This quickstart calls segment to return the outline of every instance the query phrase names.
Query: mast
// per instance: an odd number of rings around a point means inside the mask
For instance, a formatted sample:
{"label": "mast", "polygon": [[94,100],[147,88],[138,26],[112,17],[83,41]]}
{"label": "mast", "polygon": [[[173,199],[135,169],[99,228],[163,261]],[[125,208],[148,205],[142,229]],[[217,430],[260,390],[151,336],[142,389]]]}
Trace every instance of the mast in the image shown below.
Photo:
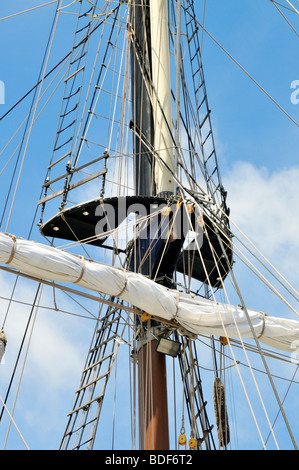
{"label": "mast", "polygon": [[[132,7],[132,27],[135,40],[131,48],[132,84],[134,136],[135,176],[136,195],[168,197],[174,193],[174,181],[171,173],[174,169],[172,134],[172,122],[170,72],[170,53],[169,48],[167,6],[166,0],[143,0]],[[143,329],[139,339],[138,363],[139,422],[140,444],[141,449],[154,450],[169,449],[166,368],[165,356],[156,351],[155,329],[159,328],[158,323],[149,320]],[[143,254],[151,250],[151,237],[149,227],[147,233],[147,238],[141,237],[136,240],[133,269],[151,277],[160,252],[159,249],[152,253],[147,263],[140,263]]]}
{"label": "mast", "polygon": [[166,0],[150,0],[150,18],[152,45],[151,43],[152,59],[153,102],[155,132],[154,141],[154,149],[157,153],[159,157],[155,165],[155,175],[158,195],[165,194],[168,196],[174,193],[174,183],[172,175],[174,171],[174,162],[172,132],[171,86],[170,59],[168,25],[167,6]]}

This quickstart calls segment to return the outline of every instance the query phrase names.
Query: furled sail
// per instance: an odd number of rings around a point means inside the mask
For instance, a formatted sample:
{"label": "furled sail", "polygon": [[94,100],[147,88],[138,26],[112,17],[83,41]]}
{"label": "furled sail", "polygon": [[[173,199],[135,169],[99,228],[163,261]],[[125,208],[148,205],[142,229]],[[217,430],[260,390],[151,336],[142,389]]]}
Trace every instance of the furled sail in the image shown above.
{"label": "furled sail", "polygon": [[237,338],[253,338],[252,327],[261,342],[277,349],[293,352],[298,344],[299,338],[299,321],[279,318],[256,311],[248,309],[251,327],[248,323],[247,317],[242,308],[217,302],[197,296],[183,293],[163,286],[142,275],[64,252],[58,249],[0,232],[0,264],[8,264],[13,268],[36,278],[65,283],[74,283],[90,290],[117,297],[151,315],[179,325],[188,331],[197,335],[216,335]]}

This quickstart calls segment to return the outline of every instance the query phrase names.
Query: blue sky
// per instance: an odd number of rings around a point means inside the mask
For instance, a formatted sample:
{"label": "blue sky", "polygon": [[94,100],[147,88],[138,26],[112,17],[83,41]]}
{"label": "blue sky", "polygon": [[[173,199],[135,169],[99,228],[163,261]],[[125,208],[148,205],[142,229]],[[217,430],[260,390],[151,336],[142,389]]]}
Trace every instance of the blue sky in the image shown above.
{"label": "blue sky", "polygon": [[[299,191],[298,183],[299,171],[298,157],[299,139],[298,128],[208,36],[204,34],[203,51],[203,62],[218,157],[232,218],[291,283],[298,287],[299,221],[298,207]],[[22,396],[15,413],[15,420],[31,449],[57,448],[65,426],[65,415],[71,408],[93,329],[93,320],[61,315],[54,311],[44,310],[39,313],[33,342],[21,388]],[[299,123],[299,105],[291,101],[292,83],[299,78],[298,37],[269,0],[207,0],[205,27],[221,44],[280,105],[295,121]],[[28,13],[0,21],[0,80],[5,86],[5,103],[0,105],[1,116],[33,86],[39,71],[54,12],[55,4]],[[54,136],[50,131],[51,117],[56,113],[55,102],[50,105],[44,120],[33,134],[24,168],[25,179],[21,181],[8,231],[19,236],[27,237],[38,198]],[[288,309],[271,294],[237,261],[235,271],[246,302],[250,307],[280,316],[290,316]],[[232,369],[230,385],[234,398],[229,404],[229,414],[236,413],[240,424],[236,431],[235,445],[241,448],[262,448],[250,412],[241,400],[242,390],[236,371]],[[4,395],[29,311],[29,306],[18,304],[8,325],[8,350],[1,370],[0,397]],[[29,104],[28,99],[0,123],[0,152],[28,110]],[[39,0],[13,0],[1,3],[0,18],[40,5]],[[298,427],[296,421],[298,402],[296,391],[298,385],[293,384],[285,405],[298,440]],[[263,434],[267,436],[267,426],[248,372],[244,366],[243,372],[257,408]],[[35,294],[35,284],[20,280],[18,298],[31,303]],[[66,27],[57,31],[60,41],[56,57],[60,59],[69,49],[71,42]],[[278,376],[289,377],[295,369],[287,364],[272,362],[271,371]],[[119,420],[120,436],[116,438],[116,446],[129,446],[129,438],[124,439],[128,424],[121,413]],[[8,165],[1,177],[0,195],[2,206],[12,172],[12,165]],[[9,296],[14,279],[0,271],[1,297]],[[125,346],[118,367],[118,381],[123,381],[128,351]],[[280,7],[295,29],[299,32],[299,15]],[[57,293],[59,305],[67,311],[74,309],[73,301]],[[261,389],[268,397],[272,394],[265,375],[257,373]],[[280,420],[276,426],[282,434],[281,448],[293,448],[283,429],[283,424]],[[15,431],[11,431],[8,448],[24,448]],[[100,433],[99,446],[108,448],[111,443],[104,428]],[[117,396],[119,410],[127,407],[128,395]],[[113,404],[103,413],[104,422],[112,422]],[[210,398],[212,376],[205,372],[206,393]],[[288,386],[287,382],[277,379],[275,383],[283,396]],[[45,289],[43,295],[44,305],[52,305],[51,291]],[[202,353],[202,366],[209,368],[210,357],[205,349]],[[0,156],[0,172],[9,156],[7,152]],[[32,239],[40,241],[38,230],[34,225]],[[271,421],[275,415],[275,407],[270,400]],[[6,310],[7,302],[1,298],[2,311]],[[88,301],[85,306],[92,310],[97,307]],[[285,0],[281,0],[280,4],[290,7]],[[113,383],[108,393],[113,396]],[[245,358],[238,351],[240,361]],[[299,1],[293,0],[293,4],[299,6]]]}

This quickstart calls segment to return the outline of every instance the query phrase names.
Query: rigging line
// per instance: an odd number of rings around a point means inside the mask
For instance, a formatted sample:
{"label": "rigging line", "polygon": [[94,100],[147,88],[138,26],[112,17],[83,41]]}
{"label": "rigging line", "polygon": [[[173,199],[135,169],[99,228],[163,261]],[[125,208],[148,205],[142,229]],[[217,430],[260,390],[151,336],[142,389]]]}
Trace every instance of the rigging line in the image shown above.
{"label": "rigging line", "polygon": [[[24,343],[29,327],[33,314],[34,309],[38,296],[41,287],[41,283],[39,282],[35,296],[35,298],[32,304],[31,312],[30,312],[26,327],[24,333],[18,353],[14,368],[8,388],[6,394],[4,402],[5,405],[7,402],[8,398],[14,378],[16,371],[20,358],[21,353],[24,345]],[[2,419],[4,410],[4,406],[0,414],[0,422]]]}
{"label": "rigging line", "polygon": [[[3,119],[15,108],[30,94],[40,85],[41,81],[38,81],[30,90],[11,107],[5,114],[0,117],[0,121]],[[72,49],[68,54],[55,65],[44,77],[45,80],[57,67],[58,67],[69,58],[73,51]],[[79,47],[86,42],[88,37],[94,33],[103,23],[103,21],[100,22],[100,23],[95,26],[93,30],[80,41],[75,47],[75,49]],[[111,16],[120,8],[120,5],[119,5],[108,14]]]}
{"label": "rigging line", "polygon": [[0,21],[1,21],[17,16],[40,8],[54,3],[57,3],[61,0],[53,0],[53,1],[37,6],[20,12],[1,18],[0,17]]}
{"label": "rigging line", "polygon": [[289,0],[286,0],[287,2],[293,9],[298,15],[299,13],[299,12]]}
{"label": "rigging line", "polygon": [[292,25],[288,20],[286,17],[277,5],[275,1],[274,0],[270,0],[273,4],[275,7],[280,13],[291,28],[295,33],[297,36],[298,38],[299,36],[299,35],[295,28]]}
{"label": "rigging line", "polygon": [[[67,248],[68,249],[73,246],[77,246],[78,244],[91,242],[96,239],[100,239],[102,237],[98,236],[92,236],[87,238],[79,240],[79,241],[66,244],[58,246],[55,247],[60,249],[64,248],[65,249]],[[102,235],[105,239],[107,235],[111,235],[116,231],[118,231],[130,228],[130,227],[135,225],[135,220],[131,220],[125,225],[124,226],[109,230]],[[162,208],[148,215],[144,216],[139,219],[138,218],[138,222],[148,221],[151,217],[155,217],[163,211],[163,208]]]}
{"label": "rigging line", "polygon": [[231,54],[209,33],[192,15],[193,20],[197,23],[210,38],[217,44],[244,73],[259,87],[262,92],[266,94],[271,101],[293,122],[299,128],[299,124],[289,115],[285,109],[280,106],[278,102],[256,81],[246,70],[237,60],[233,58]]}
{"label": "rigging line", "polygon": [[[39,296],[35,305],[35,314],[33,318],[31,329],[28,340],[28,342],[22,367],[17,388],[14,402],[11,415],[13,416],[15,409],[18,396],[24,372],[24,370],[28,355],[30,345],[31,345],[32,336],[39,307],[39,305],[41,298],[43,287],[44,286],[40,286],[39,292]],[[8,428],[4,446],[4,450],[5,449],[10,431],[11,423],[10,421]]]}
{"label": "rigging line", "polygon": [[[1,156],[18,133],[26,121],[30,116],[32,109],[31,109],[18,128],[3,149],[1,150],[0,155]],[[53,91],[51,95],[47,100],[43,107],[36,118],[34,122],[35,123],[40,116],[59,86],[63,80],[67,72],[65,72],[65,73],[60,80]],[[38,102],[40,102],[43,97],[55,80],[63,68],[64,64],[57,73],[53,79],[47,87],[41,96]],[[1,170],[0,175],[1,175],[4,170],[15,154],[21,143],[19,143],[19,144],[16,148],[3,169]],[[27,131],[25,135],[26,136],[28,131]]]}
{"label": "rigging line", "polygon": [[[205,82],[204,75],[201,62],[198,62],[199,82],[199,86],[195,86],[194,73],[192,74],[195,97],[198,93],[198,99],[196,103],[197,108],[193,119],[196,125],[194,127],[194,136],[198,132],[202,154],[205,159],[203,163],[205,168],[211,164],[208,163],[208,159],[205,153],[204,145],[205,141],[202,140],[201,126],[199,122],[199,109],[205,100],[206,109],[207,113],[206,116],[209,124],[210,134],[212,142],[212,147],[214,152],[214,156],[215,166],[217,169],[217,174],[218,180],[220,185],[222,185],[220,175],[218,168],[218,163],[213,133],[212,130],[211,120],[206,87]],[[197,50],[202,50],[202,46],[199,45],[199,39],[196,33],[198,28],[196,28],[193,33],[190,39],[191,40],[195,34],[196,41],[195,46]],[[193,59],[191,53],[190,44],[188,44],[189,53],[192,70],[194,72],[193,63]],[[198,105],[199,101],[199,90],[202,86],[203,90],[202,93],[203,99],[200,105]],[[188,101],[191,102],[190,97],[187,90],[185,92],[187,96],[188,93]],[[193,14],[195,17],[193,2],[192,7]],[[205,21],[205,11],[202,19]],[[191,112],[192,110],[192,106],[193,105],[189,104]],[[211,178],[211,183],[215,184],[213,180]],[[186,11],[185,13],[186,17],[187,15]],[[203,35],[203,29],[202,31],[202,37]],[[207,183],[208,187],[210,185]],[[209,168],[210,174],[211,172]]]}
{"label": "rigging line", "polygon": [[[125,306],[125,305],[110,301],[102,297],[97,297],[91,294],[67,287],[45,279],[39,279],[21,272],[8,268],[0,266],[0,270],[8,272],[18,276],[24,277],[39,283],[45,284],[49,286],[57,288],[64,291],[70,292],[76,295],[78,295],[97,302],[101,304],[103,303],[107,305],[116,307],[125,311],[133,313],[134,315],[141,316],[144,312],[135,308],[131,306]],[[170,321],[168,321],[157,316],[152,318],[167,325],[171,327],[177,327],[177,324]]]}
{"label": "rigging line", "polygon": [[[95,315],[83,305],[68,293],[64,291],[65,296],[66,295],[78,305],[88,313],[90,314],[90,317],[88,317],[81,315],[73,313],[74,314],[72,315],[79,316],[84,318],[88,318],[92,319],[97,320],[97,316]],[[59,310],[61,312],[65,313],[72,314],[71,312],[64,312],[60,309],[56,309]],[[55,287],[52,288],[55,289]],[[42,307],[45,308],[47,307]],[[54,310],[56,310],[55,308]]]}
{"label": "rigging line", "polygon": [[69,7],[77,2],[79,0],[73,0],[72,2],[67,5],[64,6],[59,8],[58,10],[62,12],[63,12],[62,10]]}
{"label": "rigging line", "polygon": [[16,288],[18,278],[17,278],[14,283],[14,284],[11,295],[9,301],[8,307],[7,308],[6,313],[3,320],[2,328],[3,330],[7,319],[11,304],[13,300],[14,293]]}
{"label": "rigging line", "polygon": [[[204,30],[202,29],[201,45],[200,50],[200,70],[202,66],[202,65],[203,43],[204,34]],[[204,0],[204,4],[203,19],[203,27],[205,26],[206,10],[206,0]]]}
{"label": "rigging line", "polygon": [[[114,108],[112,114],[112,110],[113,100],[111,95],[110,105],[109,120],[109,128],[107,134],[107,142],[109,138],[109,141],[106,147],[110,148],[112,138],[113,134],[113,130],[117,105],[117,100],[114,101]],[[114,88],[114,82],[116,81],[116,87],[115,94],[118,95],[120,87],[121,74],[116,71],[117,54],[116,53],[114,59],[113,74],[113,78],[111,86],[112,91]],[[122,70],[124,58],[125,56],[125,66],[127,62],[127,56],[125,53],[126,35],[124,35],[123,40],[123,46],[121,49],[121,55],[120,60],[118,66],[120,71]],[[114,44],[118,44],[118,33]],[[125,86],[127,77],[125,75],[124,80],[124,84]],[[116,80],[115,75],[119,78]],[[110,133],[110,137],[108,137],[109,135]]]}
{"label": "rigging line", "polygon": [[[91,101],[89,108],[91,111],[95,109],[98,98],[96,98],[95,99],[97,87],[99,83],[102,73],[104,66],[106,69],[102,81],[102,85],[105,77],[108,72],[108,66],[105,66],[105,62],[109,47],[113,45],[111,40],[118,17],[119,12],[116,8],[112,11],[116,13],[111,29],[106,48],[97,80],[95,88]],[[87,117],[85,121],[82,133],[82,137],[79,145],[76,151],[76,156],[73,165],[76,165],[80,156],[81,152],[84,142],[86,136],[90,125],[91,117],[91,113],[88,113]],[[96,56],[92,73],[92,78],[94,73],[97,57],[99,53],[103,38],[104,34],[104,27],[103,29]],[[105,24],[111,15],[108,11],[105,17],[97,26]],[[88,92],[84,106],[85,110],[86,103],[90,92],[90,86]],[[83,121],[83,111],[80,123],[80,130],[82,125]],[[79,130],[76,143],[76,146],[78,142]],[[98,97],[99,97],[100,92],[98,92]],[[112,55],[109,61],[110,62]]]}
{"label": "rigging line", "polygon": [[[94,64],[89,82],[89,86],[87,91],[83,108],[81,115],[81,118],[78,130],[77,131],[77,137],[75,141],[75,135],[76,129],[74,125],[71,148],[73,156],[78,141],[84,113],[85,111],[91,87],[91,83],[93,78],[96,62],[97,63],[100,45],[98,48],[95,59]],[[85,53],[84,68],[87,61],[87,57],[88,49],[90,45],[90,31],[94,20],[90,20],[88,27],[87,39],[84,44],[85,48]],[[85,70],[85,68],[83,73],[82,73],[80,89],[79,95],[78,102],[80,101],[80,97],[82,93],[82,86]],[[79,115],[79,106],[76,113],[76,123]],[[70,176],[69,180],[72,178]],[[79,16],[78,21],[79,21]]]}
{"label": "rigging line", "polygon": [[[54,19],[52,25],[51,30],[43,60],[40,71],[40,77],[42,73],[42,78],[40,81],[40,86],[37,97],[37,102],[35,103],[34,110],[26,142],[22,160],[20,166],[19,172],[12,201],[9,214],[7,220],[5,232],[7,232],[17,191],[24,163],[31,134],[39,99],[42,89],[43,83],[45,78],[45,74],[49,60],[55,34],[58,22],[59,14],[55,11]],[[37,88],[31,104],[32,108],[34,103],[37,90]],[[26,125],[26,129],[29,122],[29,118]],[[43,68],[43,73],[41,72]],[[2,224],[3,217],[1,221]]]}
{"label": "rigging line", "polygon": [[[24,131],[20,149],[19,151],[17,160],[15,165],[13,174],[11,180],[9,189],[2,213],[2,217],[0,222],[0,226],[2,225],[9,198],[12,187],[13,182],[17,169],[21,153],[21,151],[25,138],[27,134],[27,130],[29,123],[29,117],[33,109],[36,96],[38,89],[34,90],[34,95],[31,103],[29,112],[28,117]],[[46,61],[47,51],[52,50],[50,45],[51,41],[51,36],[53,40],[53,36],[55,29],[55,24],[57,20],[57,10],[55,12],[48,39],[46,49],[43,58],[42,63],[40,68],[39,77],[40,78],[42,74],[42,70]],[[25,152],[24,151],[23,161],[25,156]],[[22,169],[22,162],[21,167]],[[28,140],[27,143],[28,145]]]}
{"label": "rigging line", "polygon": [[269,0],[272,2],[273,2],[282,7],[295,14],[296,12],[292,9],[284,5],[283,5],[280,3],[274,0]]}
{"label": "rigging line", "polygon": [[[297,366],[292,378],[290,381],[288,388],[283,398],[282,403],[284,403],[285,399],[286,399],[289,392],[290,388],[293,383],[293,381],[297,373],[298,369],[299,366]],[[273,422],[272,428],[274,428],[276,422],[280,413],[280,410],[279,410]],[[265,442],[267,443],[268,440],[270,436],[270,432]]]}
{"label": "rigging line", "polygon": [[[259,254],[271,267],[282,279],[295,293],[295,294],[299,295],[297,291],[294,288],[270,262],[260,251],[254,244],[244,233],[233,221],[229,216],[223,209],[223,208],[217,205],[217,210],[221,212],[224,217],[231,223],[235,226],[235,227],[244,237],[250,244]],[[182,190],[184,190],[192,196],[192,192],[180,185]],[[251,254],[253,254],[241,241],[236,235],[234,235],[243,245]],[[208,193],[202,188],[201,188],[204,194],[209,197]],[[201,204],[199,203],[197,198],[193,195],[193,196],[195,198],[197,205],[198,203],[201,208]],[[228,237],[226,233],[222,231],[222,232],[228,240]],[[260,263],[265,267],[261,261],[259,260]],[[257,259],[258,259],[254,254],[253,256]],[[208,214],[205,211],[206,215]],[[175,177],[175,175],[172,176]]]}
{"label": "rigging line", "polygon": [[[73,40],[72,49],[68,66],[67,71],[67,77],[65,81],[64,93],[61,105],[54,144],[52,152],[52,156],[50,160],[50,164],[52,164],[54,156],[55,149],[57,149],[57,142],[59,138],[60,133],[64,124],[64,118],[67,114],[70,98],[74,95],[76,95],[79,90],[79,96],[77,100],[77,108],[75,120],[76,121],[78,114],[78,104],[80,99],[81,93],[81,87],[84,75],[84,73],[81,74],[81,82],[79,85],[78,89],[74,94],[73,89],[76,81],[76,75],[81,69],[85,70],[86,58],[86,44],[88,44],[90,38],[88,34],[90,30],[91,21],[89,22],[89,26],[88,31],[82,36],[86,38],[78,52],[79,56],[79,60],[76,55],[74,60],[73,56],[76,50],[75,43],[78,33],[82,3],[81,2],[77,16],[77,20],[75,28]],[[63,109],[65,97],[67,91],[70,78],[74,76],[70,89],[68,98]],[[77,65],[77,69],[72,75],[70,72],[72,65],[78,61]],[[85,56],[83,67],[79,68],[81,64],[81,59]],[[71,140],[73,144],[73,139],[75,130],[74,130],[70,140]],[[46,174],[50,174],[49,168]],[[82,53],[85,49],[85,51],[82,55]],[[72,143],[71,148],[72,150]]]}
{"label": "rigging line", "polygon": [[[239,377],[249,406],[254,420],[262,443],[264,444],[263,438],[257,422],[256,417],[254,412],[244,383],[233,351],[229,342],[230,350],[235,362]],[[199,247],[197,238],[195,238],[195,242],[197,245],[198,250],[201,260],[202,265],[203,265],[206,277],[215,302],[216,302],[216,306],[218,305],[212,287],[206,267]],[[222,281],[222,283],[228,303],[230,307],[234,322],[240,338],[241,344],[243,344],[242,338],[231,307],[230,302],[228,298],[226,290],[223,284],[223,280],[216,261],[214,258],[218,272],[219,276]],[[243,346],[243,350],[248,362],[253,379],[256,385],[257,391],[259,391],[251,366],[247,353]],[[226,335],[226,338],[228,338],[225,325],[224,324],[220,314],[219,315],[222,325],[222,327]],[[206,234],[208,240],[210,243],[209,239],[208,234]],[[224,255],[224,248],[221,249]],[[213,257],[214,257],[213,249],[212,251]],[[187,214],[187,215],[189,219],[189,214]],[[262,399],[260,403],[263,403]]]}
{"label": "rigging line", "polygon": [[[267,285],[274,294],[278,297],[292,310],[298,315],[297,313],[288,303],[276,290],[267,280],[264,280],[263,276],[258,271],[258,274],[256,274],[252,268],[250,266],[251,263],[249,261],[249,264],[244,261],[241,257],[237,255],[240,260],[244,263],[247,268],[248,268],[257,275],[259,279]],[[234,286],[234,285],[230,279],[230,281],[232,285],[233,288]],[[213,250],[213,252],[215,253],[216,257],[217,255],[214,249]],[[223,265],[222,264],[219,258],[219,264]],[[217,232],[213,231],[214,234],[217,234],[215,233]]]}
{"label": "rigging line", "polygon": [[[282,281],[273,274],[270,270],[242,241],[239,237],[234,234],[233,235],[250,254],[268,271],[270,275],[274,277],[287,291],[291,295],[298,301],[298,298],[294,294],[298,296],[299,294],[295,289],[279,272],[270,262],[258,249],[249,239],[227,215],[228,220],[233,223],[233,224],[237,229],[261,256],[269,265],[278,275],[286,284],[284,285]],[[232,244],[253,267],[255,271],[259,272],[258,270],[246,257],[235,244],[231,241],[226,232],[220,229],[221,232],[228,241],[232,243]],[[295,292],[293,294],[286,286],[287,285]],[[298,313],[287,303],[287,304],[298,316]],[[206,212],[207,217],[208,217],[212,223],[213,221]],[[285,301],[283,297],[280,298]],[[269,284],[272,288],[271,284]]]}
{"label": "rigging line", "polygon": [[[263,354],[271,359],[279,360],[288,364],[294,364],[293,359],[288,357],[283,354],[274,353],[271,351],[264,348],[263,349]],[[244,343],[246,348],[246,349],[252,353],[259,354],[257,350],[253,345]],[[230,338],[230,340],[235,348],[241,348],[240,344],[237,340]],[[289,382],[291,379],[284,377],[278,375],[272,374],[273,377]],[[263,374],[266,374],[266,372],[260,369],[256,368],[253,369]],[[240,362],[243,366],[248,367],[247,364]],[[298,380],[297,382],[292,382],[298,385],[299,385],[299,384]],[[226,357],[230,357],[228,356],[226,355]],[[298,363],[297,366],[299,365]]]}
{"label": "rigging line", "polygon": [[[290,358],[290,360],[283,354],[279,354],[275,352],[275,354],[271,351],[263,348],[264,354],[270,358],[273,359],[285,362],[289,364],[294,364]],[[229,342],[236,348],[244,349],[238,340],[229,337]],[[289,382],[291,381],[297,385],[299,385],[299,382],[292,379],[288,379],[287,377],[283,377],[278,375],[272,374],[272,376],[278,379]],[[246,349],[252,353],[258,354],[257,349],[252,344],[244,343]],[[213,349],[213,347],[198,337],[197,336],[197,341],[201,342],[202,344],[211,349]],[[263,374],[267,373],[265,371],[255,367],[253,367],[253,371],[254,370]],[[237,361],[237,363],[249,369],[249,365],[241,361]],[[227,354],[223,352],[221,354],[225,356],[228,360],[234,361],[234,359]],[[203,335],[199,335],[203,338],[209,340],[209,337]],[[206,369],[212,372],[214,372],[214,369]],[[219,338],[214,340],[220,342]],[[203,366],[197,364],[200,368]],[[299,365],[297,363],[297,368]]]}
{"label": "rigging line", "polygon": [[[284,302],[287,307],[294,313],[298,316],[299,316],[299,314],[291,305],[278,291],[264,276],[248,259],[239,249],[233,242],[234,249],[235,248],[240,254],[239,256],[235,251],[234,253],[242,263],[254,273],[282,302]],[[278,282],[280,281],[277,278]]]}
{"label": "rigging line", "polygon": [[[278,450],[278,444],[272,429],[270,420],[266,409],[254,374],[253,369],[251,364],[245,347],[244,346],[242,338],[234,315],[231,306],[226,290],[224,286],[222,277],[215,259],[215,257],[211,246],[210,246],[218,272],[219,276],[221,279],[226,298],[232,314],[235,325],[239,335],[240,341],[242,345],[242,349],[246,357],[248,364],[258,395],[268,423],[273,435],[274,440]],[[266,448],[264,441],[260,433],[261,440],[264,448]],[[208,234],[206,233],[207,238],[210,244],[211,245]],[[251,328],[255,338],[256,338],[255,331]],[[226,338],[229,339],[227,333],[226,334]],[[224,323],[223,325],[224,331],[225,331]],[[235,364],[237,367],[237,360]],[[256,423],[257,426],[257,420]],[[231,351],[232,353],[232,348]]]}
{"label": "rigging line", "polygon": [[[218,227],[222,235],[226,238],[227,242],[223,241],[227,248],[232,244],[232,247],[236,249],[240,254],[235,253],[244,265],[250,269],[277,297],[281,300],[299,317],[298,313],[291,305],[265,277],[252,263],[231,239],[225,231]],[[284,289],[298,301],[294,294],[271,272],[254,254],[239,238],[234,235],[234,236],[251,255],[261,264],[270,274],[276,280],[281,284]],[[206,215],[213,224],[213,220],[206,212]],[[217,235],[216,231],[211,226],[211,231],[216,235]]]}
{"label": "rigging line", "polygon": [[[271,386],[277,401],[277,403],[283,416],[285,424],[287,428],[295,449],[297,449],[297,445],[285,413],[279,396],[272,377],[267,363],[261,348],[260,343],[257,336],[252,324],[247,308],[240,290],[237,282],[236,278],[232,269],[230,269],[230,273],[237,292],[239,298],[244,311],[254,339],[262,360],[263,364],[268,376]],[[225,252],[221,238],[218,233],[218,240],[222,250],[224,256],[229,266],[229,261],[226,252]],[[225,294],[227,295],[225,287]],[[220,270],[219,275],[221,278]]]}
{"label": "rigging line", "polygon": [[111,448],[112,452],[114,450],[115,432],[115,420],[116,402],[116,391],[117,373],[117,357],[116,355],[115,364],[115,375],[114,382],[115,380],[114,387],[114,395],[113,410],[113,414],[112,423],[113,421],[112,428],[112,444]]}
{"label": "rigging line", "polygon": [[[80,305],[80,306],[88,312],[91,316],[82,315],[80,314],[64,310],[60,308],[50,307],[52,306],[39,305],[40,310],[41,309],[50,310],[65,314],[74,316],[86,319],[95,320],[97,320],[97,317],[90,312],[81,304],[77,301],[71,296],[70,297],[70,298]],[[32,306],[32,303],[30,303],[13,299],[5,298],[7,297],[0,296],[0,299],[3,300],[10,301],[21,305]],[[66,292],[63,293],[67,294]]]}
{"label": "rigging line", "polygon": [[[291,285],[279,272],[270,262],[258,249],[248,238],[240,229],[231,219],[228,215],[221,207],[217,205],[218,210],[230,221],[245,238],[257,251],[262,257],[274,270],[293,291],[297,294],[298,294],[294,288]],[[193,197],[192,191],[188,190],[188,188],[183,187],[183,186],[172,171],[164,161],[158,154],[154,153],[153,152],[154,157],[160,160],[163,164],[169,171],[176,182],[181,191],[185,191]],[[208,193],[202,188],[201,188],[203,193],[210,197]],[[148,144],[145,142],[143,143],[149,148]],[[197,200],[196,203],[198,204]],[[225,236],[227,237],[226,233]]]}
{"label": "rigging line", "polygon": [[[155,275],[153,279],[155,281],[159,271],[161,264],[162,264],[164,255],[168,247],[168,243],[170,240],[172,233],[171,233],[173,229],[175,222],[176,219],[180,209],[180,208],[179,204],[178,206],[177,204],[175,213],[172,218],[171,224],[168,228],[166,224],[165,230],[167,230],[168,231],[166,240],[164,237],[165,243],[160,259],[158,266],[157,266]],[[160,232],[160,228],[163,227],[163,223],[161,220],[161,224],[157,229],[156,235],[159,229]],[[161,233],[160,238],[161,239],[163,235],[163,233]],[[155,238],[155,237],[156,236],[152,237]],[[151,247],[148,248],[151,249]]]}
{"label": "rigging line", "polygon": [[28,451],[29,450],[30,450],[24,439],[17,426],[15,422],[8,409],[0,395],[0,400],[3,405],[3,406],[8,414],[10,418],[10,419],[15,427],[24,444]]}

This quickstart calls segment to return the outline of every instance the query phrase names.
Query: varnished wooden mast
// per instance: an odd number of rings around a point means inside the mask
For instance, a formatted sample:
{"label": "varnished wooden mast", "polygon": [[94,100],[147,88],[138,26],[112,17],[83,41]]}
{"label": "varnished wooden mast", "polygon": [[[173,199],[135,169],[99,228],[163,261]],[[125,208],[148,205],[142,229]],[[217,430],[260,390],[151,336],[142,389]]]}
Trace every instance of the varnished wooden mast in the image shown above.
{"label": "varnished wooden mast", "polygon": [[[153,153],[148,150],[149,145],[167,163],[167,167],[172,170],[174,166],[171,131],[172,118],[171,113],[170,67],[167,10],[167,0],[142,0],[132,6],[131,22],[133,33],[133,38],[131,51],[133,112],[136,195],[148,196],[159,195],[168,196],[174,193],[174,185],[171,175],[161,163],[153,158]],[[169,450],[169,442],[166,367],[165,356],[155,350],[156,342],[153,335],[148,333],[158,326],[149,321],[143,331],[144,335],[140,337],[141,345],[138,352],[138,377],[140,450]],[[159,255],[159,249],[141,266],[138,260],[142,260],[142,254],[147,252],[151,242],[149,230],[147,239],[137,240],[135,250],[135,264],[133,269],[151,277],[153,264],[156,264],[154,257]]]}

